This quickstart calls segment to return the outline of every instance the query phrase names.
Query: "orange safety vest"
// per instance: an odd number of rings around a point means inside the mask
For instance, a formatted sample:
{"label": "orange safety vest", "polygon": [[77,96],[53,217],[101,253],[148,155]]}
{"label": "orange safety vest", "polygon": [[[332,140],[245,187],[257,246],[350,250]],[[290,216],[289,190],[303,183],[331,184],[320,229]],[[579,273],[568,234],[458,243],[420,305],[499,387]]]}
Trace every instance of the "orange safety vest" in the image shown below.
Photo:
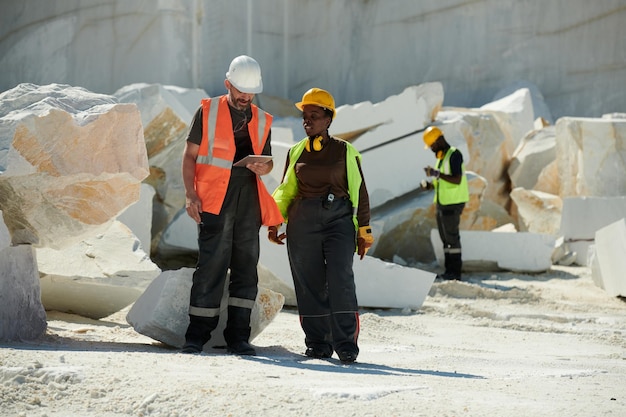
{"label": "orange safety vest", "polygon": [[[202,107],[203,124],[202,138],[196,163],[195,189],[202,202],[202,210],[219,216],[224,201],[230,178],[231,171],[236,149],[231,117],[226,94],[216,99],[203,99],[201,103]],[[262,151],[269,134],[273,117],[256,106],[251,104],[252,118],[248,124],[248,128],[254,153],[259,155]],[[260,177],[256,175],[261,212],[262,224],[268,226],[281,224],[284,220],[274,200],[267,190]]]}

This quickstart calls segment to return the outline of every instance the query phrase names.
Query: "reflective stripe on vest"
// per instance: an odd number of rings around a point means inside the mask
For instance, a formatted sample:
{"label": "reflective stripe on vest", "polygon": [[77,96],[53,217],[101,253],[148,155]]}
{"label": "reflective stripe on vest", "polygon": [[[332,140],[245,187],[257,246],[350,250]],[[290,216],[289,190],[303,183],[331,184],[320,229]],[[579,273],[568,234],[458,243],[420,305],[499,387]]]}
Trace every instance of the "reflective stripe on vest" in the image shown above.
{"label": "reflective stripe on vest", "polygon": [[[208,99],[208,106],[204,104],[205,102],[203,99],[203,143],[207,147],[204,153],[202,148],[195,163],[199,164],[214,165],[222,168],[231,169],[233,161],[231,160],[214,157],[213,152],[215,141],[218,122],[218,111],[222,98],[215,100]],[[206,138],[206,145],[204,142]]]}

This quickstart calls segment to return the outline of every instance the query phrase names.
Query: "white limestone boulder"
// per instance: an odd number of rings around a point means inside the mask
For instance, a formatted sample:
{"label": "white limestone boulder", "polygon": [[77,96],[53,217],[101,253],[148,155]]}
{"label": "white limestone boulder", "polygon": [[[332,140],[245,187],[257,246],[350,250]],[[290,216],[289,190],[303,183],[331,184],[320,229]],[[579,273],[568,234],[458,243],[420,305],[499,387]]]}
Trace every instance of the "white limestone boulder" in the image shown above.
{"label": "white limestone boulder", "polygon": [[160,256],[166,257],[170,257],[192,253],[197,253],[198,249],[198,227],[194,220],[188,215],[184,207],[179,209],[161,235],[158,245],[156,249]]}
{"label": "white limestone boulder", "polygon": [[593,258],[592,276],[595,283],[606,291],[608,295],[626,297],[626,220],[623,218],[602,228],[596,232],[595,237],[594,251],[595,255]]}
{"label": "white limestone boulder", "polygon": [[0,149],[8,150],[0,153],[0,206],[5,214],[5,222],[11,234],[13,243],[27,243],[42,247],[60,248],[74,244],[86,237],[101,232],[121,212],[139,199],[140,182],[148,175],[148,163],[139,111],[134,104],[119,104],[113,97],[90,92],[81,88],[55,84],[43,86],[22,84],[0,94]]}
{"label": "white limestone boulder", "polygon": [[543,126],[552,125],[554,121],[551,110],[546,103],[543,95],[538,86],[525,80],[517,80],[506,86],[496,93],[492,101],[496,102],[499,100],[512,95],[522,89],[527,89],[530,95],[535,122],[538,120],[542,121]]}
{"label": "white limestone boulder", "polygon": [[35,250],[31,245],[18,245],[0,249],[0,342],[13,341],[34,340],[44,335],[47,327],[46,314],[40,298],[39,276],[37,270],[37,266]]}
{"label": "white limestone boulder", "polygon": [[156,193],[153,206],[150,248],[156,246],[161,233],[180,207],[184,207],[185,199],[181,173],[182,156],[191,121],[203,98],[207,98],[208,94],[203,89],[188,89],[158,84],[137,83],[125,86],[115,92],[114,96],[122,102],[135,104],[140,110],[151,174],[144,181],[153,187]]}
{"label": "white limestone boulder", "polygon": [[[330,128],[331,134],[348,140],[361,152],[363,159],[362,168],[367,181],[371,207],[375,208],[394,198],[401,196],[418,188],[420,180],[425,178],[423,167],[432,163],[432,152],[423,149],[422,132],[424,127],[431,123],[439,110],[443,101],[443,89],[441,83],[426,83],[418,86],[407,87],[401,94],[391,96],[379,103],[363,102],[352,105],[343,105],[337,108],[337,115]],[[393,172],[393,181],[388,180]]]}
{"label": "white limestone boulder", "polygon": [[[470,231],[460,230],[462,250],[463,270],[467,271],[480,270],[492,271],[497,270],[508,270],[522,272],[543,272],[551,268],[552,262],[552,256],[555,246],[555,236],[526,232],[517,232],[495,231],[491,232],[479,231]],[[444,255],[442,243],[437,230],[433,229],[431,233],[431,240],[439,265],[444,266]]]}
{"label": "white limestone boulder", "polygon": [[558,196],[533,190],[529,190],[519,187],[512,190],[510,194],[512,200],[514,204],[512,210],[516,213],[517,217],[518,230],[522,232],[529,232],[556,236],[560,229],[562,205],[562,199]]}
{"label": "white limestone boulder", "polygon": [[130,206],[117,217],[117,220],[126,225],[140,241],[143,251],[150,255],[151,250],[151,236],[153,212],[153,202],[155,194],[154,188],[148,184],[142,182],[140,192],[140,197],[138,201]]}
{"label": "white limestone boulder", "polygon": [[560,197],[613,197],[626,195],[626,128],[626,120],[622,119],[602,118],[575,118],[565,117],[558,120],[556,124],[556,152],[558,164],[558,170],[561,186]]}
{"label": "white limestone boulder", "polygon": [[0,210],[0,251],[10,247],[11,243],[11,239],[9,231],[4,221],[4,216],[2,210]]}
{"label": "white limestone boulder", "polygon": [[103,234],[84,240],[77,244],[60,250],[45,248],[36,249],[39,272],[41,279],[41,300],[46,309],[76,314],[95,319],[105,317],[114,313],[133,303],[161,271],[143,250],[139,241],[127,227],[119,221],[115,221]]}
{"label": "white limestone boulder", "polygon": [[37,272],[36,254],[33,247],[29,245],[10,246],[10,237],[9,232],[5,224],[2,211],[0,211],[0,342],[8,341],[36,339],[44,334],[47,328],[46,315],[40,297],[39,276]]}
{"label": "white limestone boulder", "polygon": [[513,145],[517,147],[525,135],[534,129],[534,122],[535,118],[531,94],[529,88],[521,88],[508,95],[486,104],[480,107],[480,111],[493,111],[504,130],[510,132]]}
{"label": "white limestone boulder", "polygon": [[593,244],[595,237],[597,231],[606,226],[622,218],[626,217],[626,196],[618,196],[614,197],[569,197],[563,199],[563,204],[560,227],[559,231],[572,251],[576,253],[576,263],[580,265],[588,265],[588,253],[589,247]]}
{"label": "white limestone boulder", "polygon": [[[127,322],[139,333],[174,347],[182,347],[185,340],[184,336],[189,323],[189,301],[194,269],[190,268],[180,268],[182,269],[165,271],[156,278],[133,305],[126,316]],[[282,309],[284,302],[284,297],[280,294],[265,288],[259,287],[258,294],[251,315],[251,330],[250,341],[254,340],[269,324]],[[226,345],[223,335],[228,315],[228,297],[227,286],[225,286],[225,292],[221,303],[219,324],[212,333],[210,341],[205,345],[205,349],[212,347],[221,347]]]}
{"label": "white limestone boulder", "polygon": [[[547,187],[538,184],[543,172],[556,160],[556,143],[555,130],[554,126],[549,126],[538,130],[533,130],[524,137],[512,155],[508,169],[508,174],[511,181],[511,188],[514,189],[520,187],[530,190]],[[538,191],[545,191],[541,189]]]}
{"label": "white limestone boulder", "polygon": [[405,88],[400,94],[390,96],[378,103],[372,103],[368,101],[349,105],[345,104],[337,107],[337,113],[329,130],[332,135],[338,136],[352,143],[360,152],[391,140],[409,134],[422,129],[434,120],[443,103],[444,94],[442,84],[438,82],[431,82]]}
{"label": "white limestone boulder", "polygon": [[152,158],[153,156],[169,146],[169,144],[186,136],[195,111],[199,108],[201,100],[209,96],[203,89],[188,89],[158,84],[137,83],[122,87],[113,94],[121,103],[132,103],[136,104],[141,114],[141,118],[144,129],[144,136],[147,150],[148,158]]}

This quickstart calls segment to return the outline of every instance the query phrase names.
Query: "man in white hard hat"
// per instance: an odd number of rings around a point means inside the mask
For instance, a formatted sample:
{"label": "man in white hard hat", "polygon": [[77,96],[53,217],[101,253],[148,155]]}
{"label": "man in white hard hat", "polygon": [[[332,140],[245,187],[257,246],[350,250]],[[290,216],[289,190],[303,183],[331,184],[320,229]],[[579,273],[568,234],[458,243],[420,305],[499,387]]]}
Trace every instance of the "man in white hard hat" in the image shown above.
{"label": "man in white hard hat", "polygon": [[268,226],[283,222],[282,215],[259,177],[270,172],[273,167],[272,159],[236,164],[249,155],[271,156],[271,129],[272,116],[251,103],[254,96],[263,91],[261,72],[258,62],[247,55],[235,57],[231,63],[224,82],[227,94],[219,97],[203,99],[191,125],[183,155],[182,173],[186,196],[186,209],[188,214],[198,225],[198,260],[191,291],[189,313],[190,323],[185,335],[184,353],[200,353],[218,324],[221,301],[228,271],[230,271],[227,325],[223,333],[229,352],[239,355],[256,355],[255,349],[249,344],[250,330],[250,314],[255,302],[258,282],[257,267],[259,255],[259,230],[262,224]]}

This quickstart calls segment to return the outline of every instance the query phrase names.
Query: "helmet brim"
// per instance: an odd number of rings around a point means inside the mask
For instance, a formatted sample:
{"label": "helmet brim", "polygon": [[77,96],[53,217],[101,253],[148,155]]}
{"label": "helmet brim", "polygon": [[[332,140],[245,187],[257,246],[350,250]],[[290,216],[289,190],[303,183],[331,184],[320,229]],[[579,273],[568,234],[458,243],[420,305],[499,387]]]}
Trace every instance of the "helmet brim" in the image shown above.
{"label": "helmet brim", "polygon": [[301,111],[303,111],[303,107],[306,105],[312,105],[316,106],[325,110],[331,110],[333,114],[333,119],[336,114],[336,111],[327,107],[323,106],[316,102],[308,101],[303,101],[295,103],[295,107],[299,109]]}
{"label": "helmet brim", "polygon": [[262,80],[257,87],[246,87],[238,85],[231,80],[229,80],[232,85],[239,91],[242,93],[249,94],[258,94],[262,93],[263,89],[263,87]]}

